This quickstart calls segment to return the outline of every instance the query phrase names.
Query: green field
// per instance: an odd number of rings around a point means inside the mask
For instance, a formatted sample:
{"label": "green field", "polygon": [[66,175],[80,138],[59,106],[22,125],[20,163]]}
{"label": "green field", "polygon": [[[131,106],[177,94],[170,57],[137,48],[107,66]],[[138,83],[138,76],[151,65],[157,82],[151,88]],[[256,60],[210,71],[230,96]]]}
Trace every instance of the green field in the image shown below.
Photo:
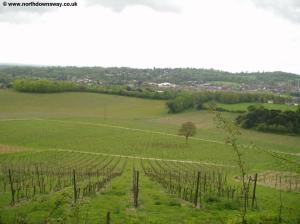
{"label": "green field", "polygon": [[298,107],[293,105],[281,104],[275,104],[263,103],[259,104],[251,103],[247,103],[229,104],[224,104],[218,103],[217,106],[217,108],[221,108],[227,111],[233,112],[246,111],[247,111],[247,108],[252,105],[258,106],[262,106],[267,109],[273,109],[285,111],[288,110],[296,111]]}
{"label": "green field", "polygon": [[[7,179],[7,170],[11,169],[14,174],[22,173],[29,178],[22,181],[28,184],[28,192],[32,193],[32,183],[40,182],[40,176],[35,177],[36,171],[32,164],[36,164],[45,174],[45,191],[38,192],[33,198],[24,199],[26,192],[20,190],[19,201],[11,206],[11,196],[8,185],[6,191],[0,180],[0,223],[105,223],[106,213],[110,211],[111,223],[239,223],[240,206],[238,201],[231,201],[224,197],[216,198],[213,192],[204,197],[201,208],[193,208],[193,203],[173,193],[158,181],[145,174],[142,164],[151,169],[152,161],[156,169],[175,170],[199,170],[203,172],[228,174],[228,185],[238,186],[239,182],[234,178],[237,174],[236,159],[233,155],[231,147],[225,144],[225,133],[216,127],[213,114],[208,111],[196,111],[173,115],[168,114],[164,101],[142,99],[90,93],[69,93],[39,94],[19,93],[9,90],[0,90],[0,157],[2,182]],[[256,144],[262,150],[250,148],[243,150],[243,156],[249,174],[257,173],[262,176],[267,172],[271,173],[288,174],[291,187],[287,187],[282,193],[283,205],[282,214],[284,223],[300,223],[300,177],[290,173],[291,166],[276,159],[262,149],[275,151],[292,160],[300,161],[300,137],[257,132],[250,130],[241,130],[242,135],[238,142],[242,145]],[[249,223],[275,223],[280,205],[279,199],[280,191],[274,188],[273,179],[268,175],[257,187],[257,209],[250,209],[248,217]],[[73,200],[73,193],[70,170],[74,169],[77,173],[83,172],[78,181],[82,188],[89,183],[96,183],[97,178],[88,176],[105,165],[105,161],[109,161],[112,173],[123,171],[121,175],[113,178],[94,194],[83,197],[75,204]],[[138,208],[133,208],[132,197],[132,167],[140,171],[140,191]],[[177,136],[180,125],[187,121],[193,121],[197,127],[197,134],[186,143],[184,138]],[[69,170],[66,174],[52,174],[53,184],[66,179],[66,186],[53,191],[49,184],[51,181],[46,174],[59,168]],[[224,112],[222,115],[233,120],[238,114]],[[169,160],[191,161],[195,163],[174,162]],[[240,108],[248,106],[239,104]],[[18,188],[18,183],[12,188]],[[157,161],[153,158],[164,159]],[[112,164],[117,164],[114,169]],[[34,180],[30,182],[30,176]],[[21,177],[15,176],[16,180]]]}

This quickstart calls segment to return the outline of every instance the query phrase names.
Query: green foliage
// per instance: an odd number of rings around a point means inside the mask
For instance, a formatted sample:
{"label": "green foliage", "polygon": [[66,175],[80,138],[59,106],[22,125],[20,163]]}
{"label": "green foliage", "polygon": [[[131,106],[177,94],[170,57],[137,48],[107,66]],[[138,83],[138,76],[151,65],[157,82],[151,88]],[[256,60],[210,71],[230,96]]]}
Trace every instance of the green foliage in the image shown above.
{"label": "green foliage", "polygon": [[167,105],[169,113],[176,113],[181,112],[189,108],[193,107],[193,96],[190,94],[185,93],[187,94],[182,94],[175,98],[175,99],[167,101],[166,105]]}
{"label": "green foliage", "polygon": [[105,94],[118,95],[133,97],[149,99],[158,99],[165,100],[175,98],[176,94],[177,94],[176,91],[172,91],[168,90],[161,92],[159,92],[153,89],[147,88],[137,88],[121,85],[108,85],[104,86],[94,85],[93,86],[89,86],[84,89],[83,91],[88,92],[101,93]]}
{"label": "green foliage", "polygon": [[181,203],[177,200],[172,200],[167,204],[170,206],[172,206],[181,207]]}
{"label": "green foliage", "polygon": [[70,82],[62,81],[42,80],[15,80],[13,84],[14,89],[21,92],[43,93],[45,93],[64,92],[69,91],[78,91],[86,89],[84,87],[74,83]]}
{"label": "green foliage", "polygon": [[206,198],[205,197],[205,202],[208,203],[215,203],[220,201],[220,199],[218,197],[214,196],[210,196]]}
{"label": "green foliage", "polygon": [[183,123],[179,131],[179,135],[187,137],[186,138],[186,142],[188,139],[188,137],[194,136],[196,133],[196,127],[194,123],[190,122],[187,122]]}
{"label": "green foliage", "polygon": [[238,116],[236,120],[238,124],[245,128],[249,129],[254,128],[260,131],[265,131],[281,133],[289,133],[300,134],[300,114],[297,110],[296,112],[292,111],[270,110],[266,109],[262,107],[254,108],[256,107],[250,107],[247,114]]}
{"label": "green foliage", "polygon": [[43,93],[66,92],[89,92],[109,94],[126,96],[142,98],[153,99],[166,99],[175,98],[176,92],[167,91],[159,92],[150,89],[146,89],[138,88],[138,89],[126,86],[114,85],[107,86],[91,85],[93,86],[79,84],[74,82],[65,81],[45,80],[15,80],[13,84],[13,88],[18,91],[22,92],[39,93]]}
{"label": "green foliage", "polygon": [[[231,104],[217,103],[215,109],[218,111],[224,111],[234,113],[244,113],[250,110],[253,110],[260,107],[263,107],[267,109],[272,109],[286,111],[286,110],[295,111],[297,110],[297,107],[293,105],[287,104],[279,104],[261,103],[257,103],[253,102],[255,103],[243,103]],[[204,108],[210,108],[210,102],[204,104]]]}

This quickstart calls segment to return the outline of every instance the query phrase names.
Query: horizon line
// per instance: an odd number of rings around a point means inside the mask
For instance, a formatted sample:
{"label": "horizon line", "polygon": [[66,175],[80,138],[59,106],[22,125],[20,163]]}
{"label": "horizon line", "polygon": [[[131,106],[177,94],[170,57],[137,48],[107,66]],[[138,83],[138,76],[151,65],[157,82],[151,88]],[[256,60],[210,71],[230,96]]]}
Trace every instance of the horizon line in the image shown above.
{"label": "horizon line", "polygon": [[91,65],[78,65],[48,64],[27,64],[23,63],[5,62],[0,62],[0,67],[3,66],[10,66],[23,67],[21,66],[28,67],[65,67],[86,68],[96,68],[94,67],[103,68],[123,68],[140,70],[145,69],[153,70],[156,69],[188,69],[209,70],[213,70],[221,72],[225,72],[233,74],[246,73],[246,74],[257,73],[272,73],[279,72],[288,74],[299,75],[300,77],[300,73],[291,72],[280,70],[266,70],[248,71],[244,71],[232,72],[220,69],[213,68],[197,67],[189,67],[187,66],[183,67],[177,66],[179,67],[159,67],[155,66],[149,67],[141,67],[121,66],[111,66]]}

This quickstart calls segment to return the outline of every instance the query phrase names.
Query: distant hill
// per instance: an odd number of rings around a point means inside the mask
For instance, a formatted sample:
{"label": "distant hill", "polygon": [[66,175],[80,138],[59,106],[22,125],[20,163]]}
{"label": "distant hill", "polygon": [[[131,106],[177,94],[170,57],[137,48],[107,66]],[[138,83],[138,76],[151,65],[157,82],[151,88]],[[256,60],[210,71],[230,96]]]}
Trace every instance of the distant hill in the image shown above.
{"label": "distant hill", "polygon": [[256,85],[260,84],[274,86],[292,84],[296,86],[300,79],[300,75],[278,71],[272,72],[234,73],[211,69],[181,68],[164,68],[142,69],[138,69],[123,67],[112,67],[108,68],[100,67],[74,67],[34,66],[14,65],[0,64],[0,82],[9,82],[16,79],[23,78],[42,78],[62,80],[76,80],[84,78],[100,81],[104,83],[115,84],[122,84],[130,82],[134,80],[142,82],[153,82],[157,83],[164,82],[169,82],[179,84],[203,83],[216,81],[223,82],[229,82],[250,85]]}

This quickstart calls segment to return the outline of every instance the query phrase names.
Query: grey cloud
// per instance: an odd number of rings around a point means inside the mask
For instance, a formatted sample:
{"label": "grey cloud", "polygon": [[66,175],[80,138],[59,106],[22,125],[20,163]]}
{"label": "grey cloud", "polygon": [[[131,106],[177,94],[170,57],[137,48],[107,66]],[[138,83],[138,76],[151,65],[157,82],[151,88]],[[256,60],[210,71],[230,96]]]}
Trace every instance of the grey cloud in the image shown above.
{"label": "grey cloud", "polygon": [[300,0],[251,0],[257,7],[272,11],[276,14],[281,16],[295,23],[299,23],[300,25]]}

